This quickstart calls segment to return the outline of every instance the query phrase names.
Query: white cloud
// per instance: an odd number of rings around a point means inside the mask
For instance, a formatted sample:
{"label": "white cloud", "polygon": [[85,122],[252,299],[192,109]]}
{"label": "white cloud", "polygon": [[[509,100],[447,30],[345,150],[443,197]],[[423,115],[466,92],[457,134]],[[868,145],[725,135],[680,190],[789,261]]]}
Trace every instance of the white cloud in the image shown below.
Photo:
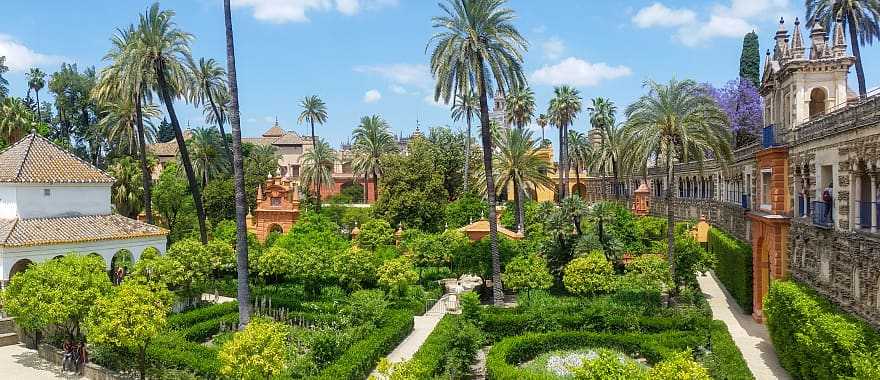
{"label": "white cloud", "polygon": [[22,72],[41,65],[54,65],[59,64],[67,59],[60,56],[38,53],[29,48],[9,35],[4,34],[0,34],[0,56],[6,56],[5,63],[8,67],[10,71],[17,71]]}
{"label": "white cloud", "polygon": [[407,89],[402,86],[395,84],[390,85],[390,89],[393,93],[401,95],[405,95],[409,93]]}
{"label": "white cloud", "polygon": [[621,65],[617,66],[610,66],[605,63],[593,63],[572,57],[569,57],[554,65],[546,65],[531,74],[531,81],[536,84],[553,85],[558,85],[567,84],[577,86],[594,86],[605,80],[609,80],[630,75],[632,72],[630,68]]}
{"label": "white cloud", "polygon": [[648,28],[658,26],[666,27],[693,24],[696,20],[696,13],[688,9],[671,9],[660,3],[654,3],[653,5],[640,9],[632,19],[635,24],[641,28]]}
{"label": "white cloud", "polygon": [[565,51],[566,47],[563,41],[559,38],[554,36],[548,39],[541,44],[541,47],[543,51],[543,54],[546,59],[555,60],[560,58]]}
{"label": "white cloud", "polygon": [[366,103],[373,103],[379,101],[382,97],[381,93],[377,90],[376,89],[372,89],[367,91],[364,95],[363,100]]}
{"label": "white cloud", "polygon": [[309,21],[308,13],[315,11],[330,11],[334,9],[339,12],[346,15],[354,15],[365,9],[375,9],[397,5],[398,0],[231,0],[231,6],[238,8],[253,8],[253,17],[258,20],[275,23],[298,22],[305,22]]}
{"label": "white cloud", "polygon": [[274,124],[275,121],[277,120],[276,117],[270,116],[265,116],[264,115],[263,120],[265,123]]}
{"label": "white cloud", "polygon": [[792,14],[789,0],[730,0],[725,4],[716,4],[708,7],[706,15],[699,15],[694,10],[686,8],[672,9],[658,2],[639,10],[632,19],[633,24],[641,28],[650,28],[654,27],[669,28],[673,27],[678,29],[673,35],[673,39],[687,46],[700,46],[704,45],[714,38],[741,38],[744,34],[757,29],[756,23]]}
{"label": "white cloud", "polygon": [[426,64],[415,64],[398,63],[394,64],[365,66],[358,66],[353,69],[357,72],[377,75],[386,79],[399,86],[414,86],[421,89],[430,88],[432,80],[430,72]]}
{"label": "white cloud", "polygon": [[432,106],[449,109],[450,105],[443,103],[443,100],[435,101],[433,93],[426,95],[423,99],[426,103]]}

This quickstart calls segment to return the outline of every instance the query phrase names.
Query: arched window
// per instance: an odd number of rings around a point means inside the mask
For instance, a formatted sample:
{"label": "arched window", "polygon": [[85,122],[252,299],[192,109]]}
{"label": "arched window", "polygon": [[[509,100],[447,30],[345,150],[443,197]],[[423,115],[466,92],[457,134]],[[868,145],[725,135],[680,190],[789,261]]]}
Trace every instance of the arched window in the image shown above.
{"label": "arched window", "polygon": [[812,90],[810,94],[810,99],[809,112],[810,118],[823,115],[825,113],[826,107],[827,94],[823,88],[819,88],[817,87]]}

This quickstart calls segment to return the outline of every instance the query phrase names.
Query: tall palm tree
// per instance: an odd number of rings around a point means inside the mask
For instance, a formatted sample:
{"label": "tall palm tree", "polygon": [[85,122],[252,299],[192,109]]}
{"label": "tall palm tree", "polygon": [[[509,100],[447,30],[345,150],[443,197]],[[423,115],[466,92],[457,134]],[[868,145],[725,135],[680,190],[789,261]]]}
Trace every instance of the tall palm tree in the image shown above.
{"label": "tall palm tree", "polygon": [[[203,115],[207,124],[216,124],[220,125],[228,123],[228,117],[231,99],[228,91],[215,93],[214,105],[208,104],[203,105],[202,110]],[[226,131],[221,130],[221,134]],[[217,112],[215,114],[215,108]]]}
{"label": "tall palm tree", "polygon": [[192,131],[192,136],[188,142],[188,144],[191,149],[190,154],[196,174],[201,181],[202,186],[207,185],[208,181],[228,172],[228,157],[225,150],[221,149],[221,143],[222,137],[214,128],[197,128]]}
{"label": "tall palm tree", "polygon": [[139,164],[133,160],[131,156],[124,156],[114,161],[109,167],[109,172],[115,180],[112,189],[112,202],[117,212],[131,218],[135,218],[138,214],[143,206],[142,185],[138,183],[143,174],[140,171]]}
{"label": "tall palm tree", "polygon": [[506,122],[513,125],[517,128],[521,129],[531,122],[532,118],[534,117],[535,107],[534,92],[528,87],[516,88],[505,98],[506,104]]}
{"label": "tall palm tree", "polygon": [[860,48],[860,45],[871,45],[875,37],[880,39],[880,1],[876,0],[805,0],[806,8],[806,18],[810,27],[817,22],[821,23],[829,32],[835,22],[840,23],[843,28],[848,30],[853,55],[856,59],[856,70],[860,97],[865,98],[867,93],[866,83]]}
{"label": "tall palm tree", "polygon": [[545,128],[548,124],[549,121],[547,115],[542,113],[536,118],[536,122],[541,129],[541,145],[543,146],[546,139],[545,136]]}
{"label": "tall palm tree", "polygon": [[298,118],[298,123],[308,122],[310,126],[311,137],[313,142],[317,144],[314,127],[316,123],[322,125],[326,122],[328,115],[325,102],[316,95],[305,97],[300,103],[302,110]]}
{"label": "tall palm tree", "polygon": [[[371,176],[374,185],[374,189],[377,193],[378,187],[378,177],[381,173],[381,167],[380,160],[383,155],[397,151],[397,146],[393,134],[390,132],[388,123],[378,115],[367,116],[362,117],[359,125],[353,132],[354,143],[352,149],[355,155],[354,162],[355,171],[362,174]],[[365,197],[369,200],[369,186],[365,186]],[[374,194],[374,198],[378,198],[378,194]]]}
{"label": "tall palm tree", "polygon": [[568,159],[567,134],[568,128],[574,121],[581,109],[582,105],[582,101],[578,90],[567,85],[559,86],[554,89],[554,98],[551,99],[548,114],[553,123],[559,130],[559,156],[559,197],[560,201],[565,198],[568,192]]}
{"label": "tall palm tree", "polygon": [[589,121],[593,130],[600,135],[600,140],[593,166],[602,176],[602,191],[603,199],[607,198],[606,191],[607,187],[605,183],[608,172],[612,172],[616,173],[614,148],[616,140],[614,138],[615,117],[617,110],[616,105],[607,98],[599,97],[591,99],[591,104],[588,109],[590,116]]}
{"label": "tall palm tree", "polygon": [[[233,173],[234,183],[236,219],[237,287],[237,298],[239,302],[239,326],[244,327],[250,322],[250,299],[248,265],[248,247],[246,223],[247,208],[244,177],[244,158],[242,154],[242,149],[239,102],[234,47],[234,36],[232,24],[230,1],[224,0],[224,13],[227,59],[227,77],[229,105],[228,116],[231,128],[232,140]],[[265,157],[265,149],[259,152]],[[221,122],[219,115],[217,122]]]}
{"label": "tall palm tree", "polygon": [[46,75],[43,71],[38,68],[31,68],[26,75],[28,82],[29,90],[35,90],[37,113],[37,120],[42,122],[42,116],[40,108],[40,103],[39,92],[45,87],[46,83],[45,81]]}
{"label": "tall palm tree", "polygon": [[4,56],[0,56],[0,101],[8,95],[8,81],[2,76],[9,71],[8,67],[5,63],[6,57]]}
{"label": "tall palm tree", "polygon": [[137,31],[137,41],[133,45],[129,58],[133,61],[132,65],[150,80],[148,84],[158,95],[165,107],[173,128],[178,148],[194,202],[198,218],[200,237],[203,244],[207,244],[207,231],[205,223],[205,215],[199,182],[195,175],[186,142],[174,106],[174,100],[183,95],[188,73],[183,63],[191,55],[190,46],[193,36],[179,28],[172,19],[175,14],[172,10],[160,10],[158,3],[154,3],[140,18]]}
{"label": "tall palm tree", "polygon": [[[590,142],[586,135],[577,131],[568,131],[567,141],[568,153],[567,151],[568,163],[569,165],[573,166],[576,178],[576,188],[581,184],[580,173],[588,165],[592,158],[592,150]],[[576,194],[583,198],[584,194]]]}
{"label": "tall palm tree", "polygon": [[191,56],[187,56],[186,64],[189,71],[187,89],[188,101],[196,107],[203,105],[210,108],[214,116],[213,119],[217,124],[222,138],[222,143],[227,155],[231,155],[230,148],[226,139],[226,134],[223,125],[225,118],[221,114],[217,104],[217,100],[226,98],[227,86],[225,77],[226,73],[213,58],[207,59],[201,57],[197,63]]}
{"label": "tall palm tree", "polygon": [[483,161],[487,185],[487,195],[489,207],[490,244],[492,257],[493,299],[496,304],[504,303],[500,272],[500,257],[498,252],[495,186],[493,177],[492,136],[490,130],[488,103],[493,84],[501,91],[522,86],[526,82],[522,65],[524,52],[529,44],[512,23],[516,13],[504,7],[506,0],[448,0],[440,5],[443,15],[432,18],[435,33],[428,43],[434,45],[430,66],[436,82],[434,100],[442,100],[447,104],[459,94],[476,93],[479,99]]}
{"label": "tall palm tree", "polygon": [[[137,155],[141,150],[137,113],[135,109],[134,99],[128,98],[120,98],[115,101],[107,102],[102,105],[102,116],[98,123],[98,129],[117,150],[131,156]],[[161,117],[161,111],[156,105],[149,103],[141,107],[141,117],[148,119],[142,122],[144,126],[143,136],[146,143],[153,143],[157,134],[157,129],[151,119]]]}
{"label": "tall palm tree", "polygon": [[472,140],[471,136],[472,118],[479,117],[479,98],[472,93],[468,92],[457,95],[452,107],[452,119],[457,122],[464,118],[466,121],[467,126],[465,146],[465,151],[463,187],[463,193],[468,193],[470,174],[470,163]]}
{"label": "tall palm tree", "polygon": [[4,97],[0,103],[0,138],[11,144],[17,141],[31,129],[35,126],[33,119],[33,113],[25,103],[20,99],[12,97]]}
{"label": "tall palm tree", "polygon": [[547,163],[540,154],[540,145],[533,139],[531,131],[517,127],[517,128],[499,130],[496,134],[497,150],[495,157],[495,169],[498,175],[497,186],[497,193],[513,184],[514,200],[516,207],[516,224],[519,232],[524,232],[523,198],[526,190],[531,189],[536,190],[537,187],[552,188],[555,183],[546,175],[547,169]]}
{"label": "tall palm tree", "polygon": [[302,169],[301,176],[303,184],[306,188],[314,187],[316,190],[317,202],[317,206],[320,210],[321,200],[321,188],[333,184],[332,174],[333,168],[336,158],[335,153],[329,145],[321,139],[319,139],[312,150],[304,152],[302,156]]}
{"label": "tall palm tree", "polygon": [[658,152],[667,169],[666,188],[667,214],[667,254],[673,276],[675,272],[674,241],[674,218],[672,204],[675,192],[674,169],[675,160],[682,162],[697,161],[700,165],[710,152],[718,159],[729,160],[731,156],[731,135],[729,131],[729,122],[725,114],[697,82],[690,80],[681,81],[673,79],[666,85],[650,81],[645,82],[648,92],[626,108],[625,113],[628,119],[625,129],[631,143],[630,152],[644,162],[654,152]]}

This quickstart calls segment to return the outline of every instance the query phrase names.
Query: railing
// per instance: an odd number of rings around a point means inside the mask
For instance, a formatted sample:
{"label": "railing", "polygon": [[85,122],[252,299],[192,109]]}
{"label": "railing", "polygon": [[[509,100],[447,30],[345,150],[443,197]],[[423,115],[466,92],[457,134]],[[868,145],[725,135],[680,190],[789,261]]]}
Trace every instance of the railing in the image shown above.
{"label": "railing", "polygon": [[820,227],[829,228],[833,228],[833,206],[829,203],[818,201],[813,201],[812,204],[812,220],[813,224]]}
{"label": "railing", "polygon": [[866,229],[877,228],[880,224],[880,202],[868,202],[858,201],[857,204],[859,215],[859,227]]}
{"label": "railing", "polygon": [[880,121],[880,90],[874,90],[867,97],[853,104],[846,102],[840,103],[826,110],[823,114],[814,116],[801,122],[796,128],[795,141],[799,142],[827,136],[832,134],[867,125],[871,125]]}
{"label": "railing", "polygon": [[803,217],[810,215],[809,198],[802,194],[798,194],[798,216]]}
{"label": "railing", "polygon": [[775,131],[775,125],[771,124],[763,128],[762,139],[762,147],[766,149],[776,146]]}
{"label": "railing", "polygon": [[741,204],[742,208],[746,209],[750,209],[750,195],[746,194],[742,194],[741,199]]}

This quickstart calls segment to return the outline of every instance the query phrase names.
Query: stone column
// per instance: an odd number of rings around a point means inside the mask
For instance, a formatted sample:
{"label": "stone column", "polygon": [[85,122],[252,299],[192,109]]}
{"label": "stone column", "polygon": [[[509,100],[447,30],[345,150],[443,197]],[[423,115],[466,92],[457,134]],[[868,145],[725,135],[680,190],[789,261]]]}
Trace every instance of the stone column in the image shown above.
{"label": "stone column", "polygon": [[876,172],[869,172],[870,180],[870,197],[872,197],[868,200],[870,203],[870,218],[871,216],[870,225],[872,226],[871,231],[876,233],[878,227],[876,222],[878,217],[876,200],[878,195],[878,177]]}

